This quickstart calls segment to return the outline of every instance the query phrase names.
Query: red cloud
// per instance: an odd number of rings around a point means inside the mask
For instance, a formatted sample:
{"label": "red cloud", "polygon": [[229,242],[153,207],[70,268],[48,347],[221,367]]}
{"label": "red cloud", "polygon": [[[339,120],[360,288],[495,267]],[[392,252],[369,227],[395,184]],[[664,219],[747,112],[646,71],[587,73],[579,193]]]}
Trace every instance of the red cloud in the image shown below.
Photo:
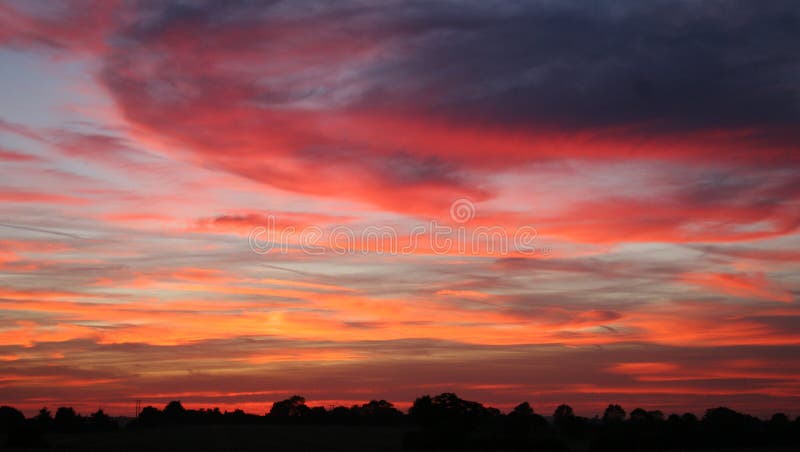
{"label": "red cloud", "polygon": [[751,274],[741,273],[691,273],[682,275],[682,280],[690,283],[712,288],[731,295],[742,297],[754,297],[769,300],[787,302],[793,301],[794,297],[791,293],[779,287],[774,283],[768,280],[766,276],[762,273]]}

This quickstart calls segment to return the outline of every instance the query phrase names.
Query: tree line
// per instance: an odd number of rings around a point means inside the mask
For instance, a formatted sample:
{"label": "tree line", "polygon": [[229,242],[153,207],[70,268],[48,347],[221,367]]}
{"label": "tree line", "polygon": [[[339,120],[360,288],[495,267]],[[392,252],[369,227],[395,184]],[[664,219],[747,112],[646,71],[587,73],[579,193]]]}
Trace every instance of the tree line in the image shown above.
{"label": "tree line", "polygon": [[708,409],[700,419],[691,413],[665,415],[661,412],[637,408],[628,413],[618,404],[610,404],[601,416],[590,418],[577,416],[569,405],[559,405],[549,418],[535,411],[528,402],[523,402],[507,413],[474,401],[465,400],[452,393],[443,393],[435,396],[425,395],[416,399],[406,414],[385,400],[374,400],[360,405],[332,407],[308,406],[304,397],[295,396],[273,403],[271,409],[263,415],[251,414],[241,410],[223,411],[217,409],[187,409],[178,401],[171,401],[162,409],[146,405],[135,418],[113,418],[100,409],[86,416],[79,414],[71,407],[59,407],[54,414],[44,407],[34,416],[27,419],[20,411],[8,406],[0,406],[0,433],[5,434],[9,446],[46,446],[46,434],[98,433],[126,429],[172,428],[189,425],[337,425],[396,426],[406,429],[403,447],[410,449],[447,449],[568,450],[568,444],[577,441],[589,444],[592,450],[681,449],[728,447],[790,446],[800,444],[800,416],[792,421],[786,414],[778,413],[765,420],[723,407]]}

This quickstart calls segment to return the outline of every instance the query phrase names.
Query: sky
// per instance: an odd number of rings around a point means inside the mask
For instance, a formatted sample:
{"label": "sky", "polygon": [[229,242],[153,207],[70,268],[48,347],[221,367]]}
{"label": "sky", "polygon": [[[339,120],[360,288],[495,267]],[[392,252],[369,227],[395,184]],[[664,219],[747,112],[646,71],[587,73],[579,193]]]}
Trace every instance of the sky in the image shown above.
{"label": "sky", "polygon": [[217,407],[263,413],[277,400],[301,393],[314,405],[353,404],[379,398],[407,408],[416,396],[448,391],[504,409],[526,400],[541,414],[567,402],[581,415],[593,416],[610,403],[678,413],[723,405],[762,416],[781,411],[800,416],[800,78],[800,6],[795,2],[663,1],[475,1],[61,2],[0,0],[0,402],[32,414],[43,406],[132,415],[136,400],[159,406],[177,398],[190,408]]}

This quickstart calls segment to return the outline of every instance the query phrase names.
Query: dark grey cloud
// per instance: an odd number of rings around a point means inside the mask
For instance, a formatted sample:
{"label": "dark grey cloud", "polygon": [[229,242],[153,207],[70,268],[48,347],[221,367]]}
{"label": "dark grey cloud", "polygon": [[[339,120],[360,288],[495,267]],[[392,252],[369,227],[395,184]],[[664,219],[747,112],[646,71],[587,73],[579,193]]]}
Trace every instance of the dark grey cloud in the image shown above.
{"label": "dark grey cloud", "polygon": [[[601,2],[559,1],[367,2],[249,1],[137,2],[91,17],[54,6],[25,9],[44,25],[55,15],[72,34],[50,38],[64,40],[58,47],[89,39],[79,30],[107,27],[106,41],[111,47],[102,78],[115,91],[148,92],[151,102],[175,103],[247,96],[248,102],[274,108],[314,98],[359,110],[364,108],[430,115],[479,123],[573,129],[637,124],[641,133],[743,127],[769,128],[754,132],[747,138],[765,144],[793,144],[795,136],[789,129],[800,121],[797,74],[800,62],[800,5],[792,1],[749,2],[739,1],[615,1]],[[347,52],[329,59],[312,55],[301,62],[315,70],[270,80],[276,55],[312,43],[322,46],[332,42],[357,42],[352,51],[379,44],[383,49],[381,57],[349,69]],[[182,34],[197,37],[191,58],[205,51],[210,59],[228,53],[248,54],[252,68],[204,65],[201,72],[170,51],[164,41]],[[125,69],[147,61],[158,68],[147,81],[125,76]],[[339,74],[335,81],[323,80],[328,74]]]}
{"label": "dark grey cloud", "polygon": [[508,2],[514,7],[490,10],[472,2],[463,8],[474,12],[471,28],[447,27],[448,19],[457,25],[463,13],[434,8],[430,13],[440,15],[440,29],[428,32],[408,58],[392,62],[370,102],[400,103],[405,96],[424,102],[431,111],[468,116],[480,121],[527,124],[547,124],[569,128],[604,126],[646,122],[650,127],[681,130],[750,125],[793,125],[799,120],[797,72],[799,68],[800,8],[795,2],[624,2]]}
{"label": "dark grey cloud", "polygon": [[[290,27],[323,45],[329,33],[340,38],[382,43],[393,52],[361,70],[360,94],[351,99],[353,108],[409,109],[480,122],[568,128],[601,127],[635,123],[646,124],[649,130],[685,130],[743,126],[792,126],[800,120],[797,74],[800,64],[800,6],[796,2],[678,1],[544,2],[540,1],[473,2],[389,2],[385,3],[243,2],[146,3],[122,36],[122,49],[153,44],[167,34],[183,28],[207,37],[227,28],[243,27],[241,40],[227,38],[209,44],[213,50],[254,50],[294,45],[287,33]],[[308,97],[309,86],[305,84],[294,93],[291,85],[254,92],[254,100],[261,99],[273,106]],[[205,75],[190,82],[202,86],[226,81]]]}

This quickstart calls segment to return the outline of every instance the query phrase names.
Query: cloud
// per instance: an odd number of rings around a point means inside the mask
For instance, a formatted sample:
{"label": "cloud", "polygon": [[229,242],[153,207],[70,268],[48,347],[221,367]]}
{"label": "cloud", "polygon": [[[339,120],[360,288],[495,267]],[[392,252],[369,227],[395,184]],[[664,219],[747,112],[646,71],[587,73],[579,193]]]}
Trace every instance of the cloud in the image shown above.
{"label": "cloud", "polygon": [[[525,160],[545,158],[643,158],[754,162],[769,165],[794,159],[790,128],[798,114],[787,75],[793,66],[789,23],[797,19],[780,4],[753,12],[744,6],[734,12],[735,19],[693,4],[641,6],[632,3],[581,10],[574,5],[511,5],[491,11],[476,1],[457,12],[441,7],[400,6],[391,16],[379,8],[356,8],[346,4],[316,9],[300,17],[297,6],[232,4],[220,9],[206,5],[153,8],[134,27],[120,27],[103,59],[102,79],[129,120],[155,134],[184,145],[221,169],[285,189],[357,199],[394,210],[419,211],[428,203],[462,193],[483,200],[492,193],[471,187],[482,167],[507,168]],[[693,33],[703,36],[703,46],[679,38]],[[216,39],[197,41],[193,35],[213,32]],[[745,42],[731,36],[752,36]],[[297,32],[308,27],[315,33]]]}
{"label": "cloud", "polygon": [[60,204],[87,204],[86,200],[72,196],[49,193],[11,189],[4,187],[0,189],[0,200],[9,203],[37,203]]}
{"label": "cloud", "polygon": [[[796,347],[670,347],[634,344],[604,347],[523,346],[511,347],[474,347],[455,342],[414,340],[349,342],[344,344],[324,342],[297,342],[268,338],[197,342],[185,345],[157,346],[138,344],[103,345],[89,341],[43,342],[27,348],[6,345],[0,352],[18,354],[20,359],[9,362],[8,374],[14,378],[0,382],[0,395],[6,396],[13,390],[20,407],[32,412],[39,408],[43,400],[73,400],[79,410],[95,410],[98,404],[120,412],[141,398],[145,404],[161,405],[178,396],[189,407],[216,406],[231,408],[247,402],[246,408],[256,412],[265,411],[273,401],[299,390],[314,403],[325,400],[362,401],[371,397],[386,398],[406,408],[416,395],[451,389],[470,399],[487,400],[506,410],[523,400],[529,400],[538,412],[548,414],[567,397],[579,414],[592,416],[614,399],[629,409],[640,406],[672,410],[693,410],[697,413],[719,401],[739,410],[753,411],[754,400],[768,398],[776,409],[790,408],[800,395],[792,373],[797,371],[790,358],[797,353]],[[297,362],[247,361],[254,354],[279,358],[290,352],[323,359]],[[327,360],[331,353],[365,356],[366,360]],[[50,366],[52,352],[62,353],[69,361]],[[98,357],[113,357],[120,367],[98,364]],[[52,380],[59,376],[66,384],[52,385]],[[183,372],[163,372],[181,365]]]}
{"label": "cloud", "polygon": [[[502,195],[487,180],[487,171],[511,171],[531,161],[634,159],[677,162],[679,173],[662,175],[686,188],[659,202],[658,211],[645,214],[644,201],[614,198],[579,203],[553,222],[537,219],[572,240],[616,241],[625,236],[634,240],[723,241],[789,234],[799,221],[783,204],[798,202],[797,173],[789,168],[797,155],[792,125],[800,118],[790,75],[798,64],[792,48],[798,16],[791,4],[773,3],[766,9],[740,5],[725,12],[691,3],[639,5],[631,2],[582,8],[578,4],[514,3],[491,9],[478,2],[466,2],[458,11],[442,6],[396,5],[391,14],[384,8],[346,3],[315,8],[285,3],[228,3],[224,7],[202,2],[194,4],[130,4],[121,9],[105,8],[90,16],[35,8],[15,10],[30,26],[8,33],[40,46],[39,34],[51,29],[54,41],[93,52],[101,62],[99,76],[127,120],[145,134],[181,149],[179,156],[283,190],[361,202],[386,210],[414,215],[440,215],[455,198],[468,197],[480,202]],[[97,133],[61,138],[65,152],[107,156],[107,150],[121,147],[117,139]],[[90,22],[103,39],[75,34]],[[704,172],[685,172],[681,165],[710,168]],[[762,174],[742,175],[754,167],[766,168]],[[198,34],[213,34],[214,40],[195,40]],[[62,14],[62,23],[47,19]],[[715,169],[724,160],[725,171]]]}
{"label": "cloud", "polygon": [[713,288],[732,295],[746,297],[754,297],[777,301],[790,302],[794,300],[794,296],[789,292],[779,287],[775,284],[767,279],[764,274],[728,273],[701,273],[699,274],[687,274],[683,275],[682,279],[687,282]]}
{"label": "cloud", "polygon": [[11,151],[0,149],[0,161],[9,162],[25,162],[36,161],[37,157],[31,155],[19,153]]}

